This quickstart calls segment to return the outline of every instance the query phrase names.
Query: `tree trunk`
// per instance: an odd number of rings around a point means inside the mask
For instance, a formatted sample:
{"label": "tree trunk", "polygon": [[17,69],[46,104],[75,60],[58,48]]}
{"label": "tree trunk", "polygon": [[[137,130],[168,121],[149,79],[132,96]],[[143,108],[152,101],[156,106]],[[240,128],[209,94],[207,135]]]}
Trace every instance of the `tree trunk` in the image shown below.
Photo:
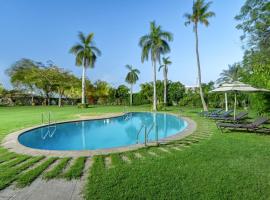
{"label": "tree trunk", "polygon": [[157,60],[153,59],[153,79],[154,77],[153,84],[153,111],[156,111],[157,109],[157,105],[156,90],[156,61]]}
{"label": "tree trunk", "polygon": [[133,102],[132,98],[133,94],[133,85],[131,83],[130,92],[130,106],[132,106],[132,102]]}
{"label": "tree trunk", "polygon": [[62,95],[63,93],[60,88],[58,92],[59,93],[58,106],[61,107],[62,105]]}
{"label": "tree trunk", "polygon": [[165,65],[163,70],[164,78],[164,106],[168,105],[167,104],[167,76],[166,67]]}
{"label": "tree trunk", "polygon": [[32,93],[31,100],[31,104],[33,107],[34,103],[34,95]]}
{"label": "tree trunk", "polygon": [[201,73],[200,62],[199,55],[198,40],[198,32],[197,28],[198,24],[196,23],[195,23],[195,29],[196,45],[196,54],[197,60],[198,74],[199,84],[200,94],[201,100],[203,107],[204,111],[208,111],[208,109],[204,99],[204,96],[201,84]]}
{"label": "tree trunk", "polygon": [[84,64],[83,68],[82,77],[82,98],[81,96],[82,100],[81,103],[84,104],[85,104],[85,75],[86,67]]}
{"label": "tree trunk", "polygon": [[45,94],[46,98],[45,101],[45,105],[48,106],[50,105],[50,97],[48,93]]}
{"label": "tree trunk", "polygon": [[58,106],[61,107],[62,105],[62,95],[59,95]]}

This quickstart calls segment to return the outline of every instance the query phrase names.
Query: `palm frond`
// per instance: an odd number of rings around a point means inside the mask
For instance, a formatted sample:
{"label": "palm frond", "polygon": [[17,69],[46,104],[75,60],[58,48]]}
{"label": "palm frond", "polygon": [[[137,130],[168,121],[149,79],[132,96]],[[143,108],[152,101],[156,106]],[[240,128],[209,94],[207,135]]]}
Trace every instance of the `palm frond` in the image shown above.
{"label": "palm frond", "polygon": [[150,39],[151,41],[151,36],[149,35],[145,35],[141,37],[139,41],[139,46],[142,47],[143,47],[145,43],[147,43]]}
{"label": "palm frond", "polygon": [[164,67],[166,66],[164,65],[160,65],[158,71],[159,71]]}
{"label": "palm frond", "polygon": [[102,52],[95,46],[90,46],[90,50],[91,48],[92,50],[97,56],[101,56],[102,54]]}
{"label": "palm frond", "polygon": [[185,12],[184,17],[186,20],[184,24],[186,26],[190,25],[192,21],[192,15],[187,13],[186,14]]}
{"label": "palm frond", "polygon": [[151,49],[151,44],[149,43],[144,46],[142,48],[141,61],[144,62],[146,60],[148,60],[150,51]]}
{"label": "palm frond", "polygon": [[76,55],[78,52],[82,51],[84,47],[80,44],[75,44],[77,45],[72,46],[70,50],[68,51],[71,53]]}
{"label": "palm frond", "polygon": [[80,43],[85,43],[86,38],[85,37],[83,33],[81,32],[79,32],[78,34],[79,40],[82,42]]}
{"label": "palm frond", "polygon": [[93,43],[94,33],[91,33],[87,35],[85,39],[85,44],[89,44]]}
{"label": "palm frond", "polygon": [[132,65],[131,65],[128,64],[124,66],[130,71],[132,71]]}
{"label": "palm frond", "polygon": [[140,71],[137,69],[133,69],[134,72],[138,74],[140,74]]}
{"label": "palm frond", "polygon": [[169,41],[173,41],[173,34],[169,32],[165,31],[166,32],[162,32],[159,34],[161,38],[165,38],[164,39]]}

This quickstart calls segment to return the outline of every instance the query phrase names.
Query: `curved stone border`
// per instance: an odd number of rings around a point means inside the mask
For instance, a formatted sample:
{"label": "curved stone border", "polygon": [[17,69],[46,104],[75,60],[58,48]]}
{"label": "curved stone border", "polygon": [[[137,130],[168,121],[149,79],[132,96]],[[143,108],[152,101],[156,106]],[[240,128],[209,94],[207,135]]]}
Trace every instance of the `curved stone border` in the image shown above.
{"label": "curved stone border", "polygon": [[[2,142],[3,147],[8,149],[13,152],[20,154],[24,154],[34,156],[38,156],[43,155],[47,156],[68,157],[92,156],[97,155],[113,153],[135,150],[145,146],[142,144],[138,144],[120,147],[111,148],[95,150],[79,150],[75,151],[63,150],[43,150],[27,147],[19,143],[18,139],[19,135],[25,132],[33,129],[42,127],[47,125],[40,125],[20,130],[7,135]],[[180,117],[185,120],[188,124],[186,128],[177,134],[158,140],[162,142],[167,142],[181,139],[191,134],[195,131],[197,126],[195,121],[194,121],[189,118],[185,117]],[[98,116],[85,117],[82,119],[62,121],[55,123],[58,124],[72,122],[92,120],[101,119],[105,119],[114,117],[118,117],[124,115],[123,113],[119,114],[109,114]],[[171,113],[167,113],[173,115],[178,116]]]}

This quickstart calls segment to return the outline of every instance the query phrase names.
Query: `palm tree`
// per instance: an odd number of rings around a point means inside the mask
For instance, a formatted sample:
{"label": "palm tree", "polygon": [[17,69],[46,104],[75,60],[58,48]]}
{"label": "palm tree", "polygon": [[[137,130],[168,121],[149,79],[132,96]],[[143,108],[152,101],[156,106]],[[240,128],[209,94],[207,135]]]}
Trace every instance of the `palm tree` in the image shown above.
{"label": "palm tree", "polygon": [[91,67],[92,69],[95,65],[95,64],[97,57],[101,55],[101,51],[96,47],[93,40],[94,34],[95,33],[91,33],[86,36],[81,32],[80,31],[78,35],[80,42],[71,47],[70,52],[76,56],[76,65],[79,66],[83,66],[82,77],[82,104],[85,104],[85,76],[86,68]]}
{"label": "palm tree", "polygon": [[229,69],[225,70],[223,70],[220,74],[220,78],[216,81],[218,84],[226,82],[229,82],[240,81],[241,77],[241,67],[239,63],[235,63],[232,65],[228,65]]}
{"label": "palm tree", "polygon": [[169,57],[163,57],[162,59],[163,63],[164,64],[159,67],[159,70],[160,72],[161,68],[163,68],[164,84],[164,104],[166,107],[167,103],[167,86],[168,76],[167,78],[168,72],[168,64],[169,66],[172,62],[169,59]]}
{"label": "palm tree", "polygon": [[142,53],[141,58],[142,62],[143,62],[149,58],[149,54],[150,54],[153,70],[153,110],[156,111],[157,109],[156,87],[156,62],[160,63],[160,56],[169,52],[170,52],[170,48],[168,42],[173,40],[173,36],[170,32],[164,31],[162,30],[161,26],[157,26],[154,21],[150,23],[150,33],[145,35],[140,38],[139,45],[142,49]]}
{"label": "palm tree", "polygon": [[133,85],[137,83],[135,82],[137,82],[139,78],[138,76],[140,73],[141,72],[137,69],[133,68],[133,66],[131,65],[127,65],[125,66],[129,71],[126,77],[125,81],[129,84],[130,84],[130,105],[132,105],[133,88]]}
{"label": "palm tree", "polygon": [[[220,73],[220,77],[216,82],[217,84],[228,83],[236,81],[240,81],[242,73],[241,72],[242,69],[240,64],[238,63],[234,63],[233,65],[229,65],[229,69],[228,70],[224,70]],[[225,91],[225,105],[226,111],[228,111],[227,94]]]}
{"label": "palm tree", "polygon": [[207,111],[207,106],[204,99],[204,96],[201,84],[201,71],[199,54],[198,39],[198,24],[200,23],[208,27],[209,23],[208,19],[211,17],[215,16],[215,13],[210,11],[208,11],[210,6],[212,2],[205,3],[205,1],[203,0],[196,0],[195,4],[194,2],[193,5],[193,10],[191,14],[185,14],[184,17],[185,17],[187,21],[185,23],[186,26],[192,23],[193,23],[193,29],[195,33],[196,43],[196,53],[197,59],[198,75],[199,83],[200,95],[203,107],[204,110]]}

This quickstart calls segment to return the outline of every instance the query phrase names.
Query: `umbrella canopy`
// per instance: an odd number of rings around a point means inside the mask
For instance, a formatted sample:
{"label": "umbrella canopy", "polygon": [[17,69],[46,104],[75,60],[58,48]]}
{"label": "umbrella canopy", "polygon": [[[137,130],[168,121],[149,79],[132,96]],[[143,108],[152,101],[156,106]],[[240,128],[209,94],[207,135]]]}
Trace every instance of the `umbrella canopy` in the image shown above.
{"label": "umbrella canopy", "polygon": [[241,83],[243,82],[236,81],[235,82],[229,83],[225,83],[223,84],[219,87],[211,91],[212,92],[238,92],[236,91],[245,92],[270,92],[269,90],[256,88],[251,86],[252,85]]}
{"label": "umbrella canopy", "polygon": [[[235,119],[236,111],[236,101],[237,103],[236,96],[236,92],[270,92],[270,90],[257,88],[250,86],[252,85],[241,83],[243,82],[235,81],[236,82],[229,83],[225,83],[223,84],[219,87],[209,92],[225,92],[225,94],[228,92],[234,92],[235,96],[234,109],[234,117]],[[227,104],[227,101],[226,99],[225,99],[226,103]],[[226,94],[225,96],[225,97],[226,98]]]}

